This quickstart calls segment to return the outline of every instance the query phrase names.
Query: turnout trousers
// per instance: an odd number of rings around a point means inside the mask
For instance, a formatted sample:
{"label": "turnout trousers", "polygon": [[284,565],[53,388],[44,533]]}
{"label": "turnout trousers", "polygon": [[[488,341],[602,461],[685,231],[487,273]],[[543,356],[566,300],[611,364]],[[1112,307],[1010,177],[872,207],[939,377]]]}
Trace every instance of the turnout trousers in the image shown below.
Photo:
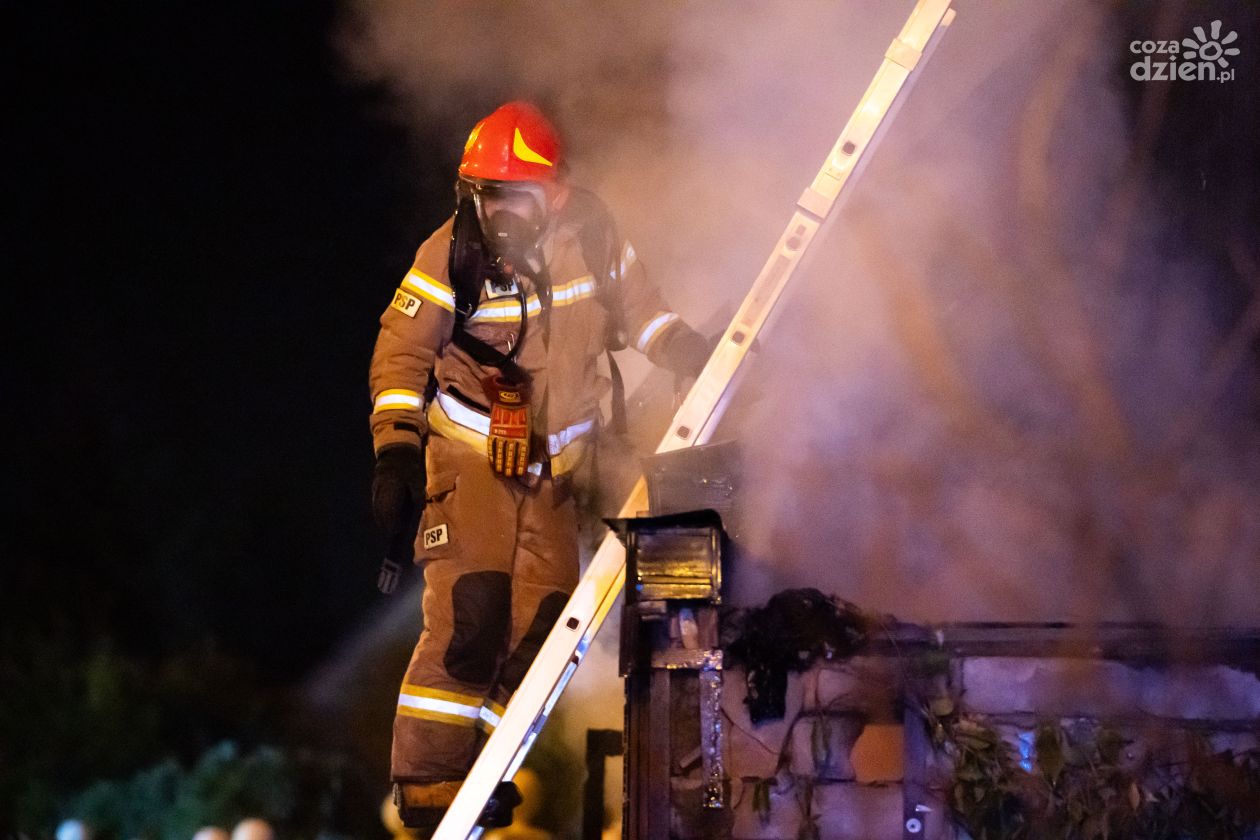
{"label": "turnout trousers", "polygon": [[426,505],[417,537],[416,554],[424,573],[423,628],[401,686],[394,723],[391,762],[391,781],[421,783],[462,780],[560,614],[578,579],[577,514],[568,480],[544,479],[533,489],[493,473],[484,452],[430,432],[426,455],[427,474]]}

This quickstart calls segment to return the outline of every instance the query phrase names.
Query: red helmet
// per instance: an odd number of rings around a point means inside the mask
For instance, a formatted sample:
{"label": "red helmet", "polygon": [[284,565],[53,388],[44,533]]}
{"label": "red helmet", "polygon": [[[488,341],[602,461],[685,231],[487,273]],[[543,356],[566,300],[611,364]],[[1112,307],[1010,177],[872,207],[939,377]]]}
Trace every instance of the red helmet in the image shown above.
{"label": "red helmet", "polygon": [[527,102],[515,101],[504,105],[476,124],[469,135],[458,171],[461,178],[489,181],[521,181],[550,182],[556,181],[563,154],[559,136],[554,127],[537,108]]}

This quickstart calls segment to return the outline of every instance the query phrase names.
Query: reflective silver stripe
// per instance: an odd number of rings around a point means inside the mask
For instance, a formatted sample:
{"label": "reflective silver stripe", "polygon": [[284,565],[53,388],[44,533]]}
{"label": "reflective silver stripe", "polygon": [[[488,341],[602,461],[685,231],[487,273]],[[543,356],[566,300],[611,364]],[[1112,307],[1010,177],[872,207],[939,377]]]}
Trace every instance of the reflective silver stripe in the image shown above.
{"label": "reflective silver stripe", "polygon": [[451,288],[413,268],[403,279],[403,285],[408,287],[450,311],[454,309],[454,296]]}
{"label": "reflective silver stripe", "polygon": [[490,420],[488,416],[471,409],[455,398],[441,391],[437,391],[436,400],[443,411],[451,421],[484,435],[488,435],[490,430]]}
{"label": "reflective silver stripe", "polygon": [[481,305],[468,320],[472,321],[483,320],[518,320],[520,316],[520,306],[518,302],[512,302],[489,305]]}
{"label": "reflective silver stripe", "polygon": [[[493,322],[519,320],[521,313],[519,301],[496,300],[481,304],[470,318],[468,322],[481,321]],[[552,303],[556,306],[566,306],[591,296],[595,290],[594,278],[590,275],[584,275],[553,290]],[[541,312],[541,303],[536,294],[531,294],[526,301],[526,312],[530,317]]]}
{"label": "reflective silver stripe", "polygon": [[497,714],[487,707],[483,706],[480,710],[480,719],[493,728],[497,728],[501,722],[501,717]]}
{"label": "reflective silver stripe", "polygon": [[373,409],[378,410],[390,408],[400,408],[404,407],[415,408],[420,408],[421,404],[421,398],[417,395],[384,392],[376,398]]}
{"label": "reflective silver stripe", "polygon": [[548,451],[550,455],[555,456],[576,439],[592,430],[596,421],[592,418],[573,425],[557,433],[548,436]]}
{"label": "reflective silver stripe", "polygon": [[[468,321],[514,321],[520,319],[520,306],[519,301],[502,301],[480,305]],[[541,311],[541,304],[536,296],[530,296],[526,302],[526,310],[528,315],[534,315]]]}
{"label": "reflective silver stripe", "polygon": [[[490,428],[489,417],[467,406],[453,396],[439,390],[434,401],[437,409],[455,424],[483,436],[488,436]],[[559,455],[571,444],[594,429],[596,421],[594,417],[569,426],[557,433],[547,436],[548,454],[554,458]],[[530,470],[537,473],[541,471],[541,465],[530,464]],[[430,419],[431,427],[437,420]]]}
{"label": "reflective silver stripe", "polygon": [[641,352],[645,352],[654,335],[655,335],[663,328],[674,321],[680,319],[676,313],[669,312],[665,312],[652,319],[644,328],[636,341],[636,348]]}
{"label": "reflective silver stripe", "polygon": [[447,700],[401,693],[398,700],[400,706],[448,714],[476,720],[481,719],[484,709],[480,707],[464,705]]}
{"label": "reflective silver stripe", "polygon": [[553,304],[560,306],[570,304],[589,296],[593,293],[595,288],[594,279],[590,274],[571,281],[553,292]]}

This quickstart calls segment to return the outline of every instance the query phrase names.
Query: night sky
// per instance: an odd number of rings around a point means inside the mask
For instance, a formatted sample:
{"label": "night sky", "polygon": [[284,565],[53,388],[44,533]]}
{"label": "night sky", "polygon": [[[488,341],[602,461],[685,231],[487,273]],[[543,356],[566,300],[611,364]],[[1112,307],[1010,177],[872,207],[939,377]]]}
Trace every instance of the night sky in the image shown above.
{"label": "night sky", "polygon": [[18,135],[8,166],[16,228],[8,261],[17,292],[7,308],[16,325],[8,358],[11,527],[5,527],[5,629],[44,627],[89,637],[110,634],[128,649],[156,653],[209,637],[281,676],[304,673],[374,598],[375,545],[366,501],[371,464],[366,370],[380,310],[421,237],[444,217],[457,143],[426,145],[387,120],[383,95],[342,77],[329,37],[332,3],[127,4],[85,15],[60,4],[34,4],[7,13],[11,127]]}
{"label": "night sky", "polygon": [[[221,739],[322,746],[294,731],[291,693],[381,599],[374,586],[379,549],[367,502],[372,463],[366,374],[379,315],[422,238],[446,216],[463,125],[442,126],[428,139],[392,120],[387,95],[348,78],[331,42],[336,5],[330,2],[188,4],[148,2],[113,5],[86,14],[73,4],[7,4],[3,31],[8,89],[8,320],[4,402],[8,416],[4,543],[0,576],[0,835],[25,813],[46,820],[55,803],[97,778],[123,778],[166,756],[188,763]],[[365,766],[362,787],[376,797],[384,767]],[[388,706],[372,734],[388,739]],[[35,777],[54,780],[55,790],[36,791]],[[374,823],[375,805],[354,808]]]}

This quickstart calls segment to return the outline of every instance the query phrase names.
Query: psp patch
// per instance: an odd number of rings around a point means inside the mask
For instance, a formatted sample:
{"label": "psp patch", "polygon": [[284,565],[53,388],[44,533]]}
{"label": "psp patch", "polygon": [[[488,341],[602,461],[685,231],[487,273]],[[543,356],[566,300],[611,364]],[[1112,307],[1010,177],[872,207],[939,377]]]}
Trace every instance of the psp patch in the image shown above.
{"label": "psp patch", "polygon": [[498,283],[493,279],[487,279],[484,284],[486,295],[486,300],[489,301],[501,298],[512,297],[518,296],[519,290],[515,278],[511,278],[504,283]]}
{"label": "psp patch", "polygon": [[390,306],[398,310],[409,317],[415,317],[416,313],[422,305],[422,300],[399,287]]}
{"label": "psp patch", "polygon": [[448,529],[446,524],[441,524],[428,529],[423,532],[422,541],[424,549],[431,549],[448,543]]}

